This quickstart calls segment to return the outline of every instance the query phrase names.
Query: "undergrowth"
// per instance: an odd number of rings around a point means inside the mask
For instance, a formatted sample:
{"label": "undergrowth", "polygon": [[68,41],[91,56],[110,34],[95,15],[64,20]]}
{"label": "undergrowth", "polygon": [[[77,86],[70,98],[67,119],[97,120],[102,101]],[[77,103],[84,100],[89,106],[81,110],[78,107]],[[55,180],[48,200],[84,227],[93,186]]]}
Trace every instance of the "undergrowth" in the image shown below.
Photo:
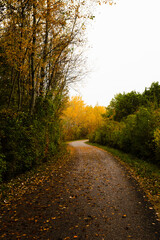
{"label": "undergrowth", "polygon": [[46,162],[45,162],[40,165],[35,167],[29,171],[22,174],[6,182],[1,183],[0,186],[0,205],[8,202],[12,200],[12,199],[19,198],[24,194],[31,191],[34,191],[38,185],[47,180],[50,176],[52,172],[56,170],[59,166],[63,165],[65,162],[69,160],[69,152],[67,149],[65,144],[63,144],[62,148],[59,153],[51,158]]}

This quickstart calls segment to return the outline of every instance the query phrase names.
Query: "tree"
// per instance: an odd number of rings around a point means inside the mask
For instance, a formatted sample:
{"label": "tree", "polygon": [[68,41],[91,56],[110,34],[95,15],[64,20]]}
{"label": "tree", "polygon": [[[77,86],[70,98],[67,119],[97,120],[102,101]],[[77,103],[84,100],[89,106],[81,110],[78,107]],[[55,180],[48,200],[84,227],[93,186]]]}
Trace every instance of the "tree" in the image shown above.
{"label": "tree", "polygon": [[[82,56],[79,50],[82,49],[83,39],[83,34],[85,27],[85,21],[93,18],[88,5],[94,1],[64,0],[1,0],[1,7],[0,11],[1,15],[0,50],[0,85],[1,100],[0,117],[0,135],[1,139],[0,146],[0,179],[10,178],[16,174],[27,170],[56,154],[60,147],[61,139],[61,128],[60,117],[67,99],[69,85],[82,77],[81,71],[78,67],[81,63]],[[84,133],[84,129],[79,128]],[[95,4],[99,1],[95,0]]]}
{"label": "tree", "polygon": [[160,86],[158,82],[153,82],[149,88],[145,88],[145,90],[142,95],[143,95],[143,96],[145,100],[145,104],[148,105],[154,105],[154,108],[156,108],[160,107]]}
{"label": "tree", "polygon": [[71,99],[68,103],[68,107],[64,110],[63,115],[63,121],[64,135],[67,140],[72,140],[76,139],[85,138],[92,132],[101,125],[103,120],[102,115],[105,111],[105,107],[99,106],[98,105],[94,107],[86,105],[80,96],[76,96],[71,98]]}
{"label": "tree", "polygon": [[138,109],[143,103],[143,98],[141,94],[134,91],[133,91],[129,93],[124,93],[122,94],[120,93],[116,95],[114,99],[113,98],[111,102],[107,109],[107,115],[109,116],[113,115],[113,119],[116,121],[120,121],[124,118],[125,118],[129,115],[134,113],[134,112],[138,110]]}
{"label": "tree", "polygon": [[82,16],[80,14],[81,6],[79,2],[68,1],[44,0],[39,1],[35,0],[24,0],[18,1],[14,0],[10,3],[8,0],[3,0],[3,16],[1,40],[2,51],[1,52],[1,57],[6,59],[7,62],[10,67],[10,71],[8,80],[10,88],[10,93],[8,96],[8,104],[11,109],[14,105],[19,110],[28,109],[33,115],[37,97],[41,96],[45,97],[50,93],[53,95],[60,94],[67,88],[69,83],[76,80],[76,76],[71,75],[70,69],[73,62],[78,61],[77,57],[73,52],[75,46],[78,46],[81,41],[81,35],[83,24]]}

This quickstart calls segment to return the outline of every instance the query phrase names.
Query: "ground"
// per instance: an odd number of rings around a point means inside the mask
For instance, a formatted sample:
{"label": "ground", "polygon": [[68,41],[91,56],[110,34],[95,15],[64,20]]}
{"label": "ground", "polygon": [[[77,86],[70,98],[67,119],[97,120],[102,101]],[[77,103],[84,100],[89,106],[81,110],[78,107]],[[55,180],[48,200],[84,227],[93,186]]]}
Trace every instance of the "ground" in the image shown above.
{"label": "ground", "polygon": [[160,240],[160,225],[156,218],[154,210],[143,192],[139,187],[137,183],[117,160],[105,151],[89,145],[85,144],[85,141],[76,141],[70,143],[71,156],[70,160],[62,164],[50,171],[48,175],[39,177],[37,181],[29,185],[30,191],[24,191],[24,194],[5,203],[2,207],[0,215],[0,226],[1,232],[0,239],[12,240],[17,239],[67,240],[73,239],[104,240],[125,240],[129,239],[140,240]]}

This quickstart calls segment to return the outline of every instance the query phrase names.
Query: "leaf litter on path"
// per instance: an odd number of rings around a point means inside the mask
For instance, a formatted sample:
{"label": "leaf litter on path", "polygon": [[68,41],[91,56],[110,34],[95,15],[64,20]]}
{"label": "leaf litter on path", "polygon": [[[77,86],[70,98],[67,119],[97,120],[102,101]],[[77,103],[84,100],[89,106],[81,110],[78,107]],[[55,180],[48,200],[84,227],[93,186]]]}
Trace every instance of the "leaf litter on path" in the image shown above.
{"label": "leaf litter on path", "polygon": [[23,194],[17,194],[2,205],[0,217],[1,239],[11,240],[18,239],[48,239],[52,240],[83,239],[115,240],[134,239],[156,240],[159,239],[159,224],[156,220],[154,214],[152,207],[147,201],[144,200],[142,191],[137,191],[138,186],[128,175],[115,159],[104,152],[90,146],[85,145],[84,141],[70,143],[71,157],[63,160],[58,166],[50,164],[48,168],[32,178],[28,182],[27,188]]}

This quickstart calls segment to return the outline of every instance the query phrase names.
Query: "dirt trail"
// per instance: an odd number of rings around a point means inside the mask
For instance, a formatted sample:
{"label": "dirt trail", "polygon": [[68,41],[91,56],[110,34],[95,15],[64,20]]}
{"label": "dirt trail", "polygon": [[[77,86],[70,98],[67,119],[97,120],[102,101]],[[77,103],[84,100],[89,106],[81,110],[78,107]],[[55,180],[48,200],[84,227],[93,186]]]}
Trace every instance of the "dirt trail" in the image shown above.
{"label": "dirt trail", "polygon": [[31,193],[23,196],[23,204],[21,199],[16,202],[16,207],[13,203],[14,209],[10,206],[9,210],[4,209],[5,215],[2,214],[1,225],[2,234],[0,238],[10,240],[18,239],[67,240],[74,239],[87,240],[127,240],[131,239],[136,240],[160,240],[160,226],[150,204],[135,182],[123,167],[110,155],[106,152],[95,147],[85,144],[85,141],[76,141],[69,144],[72,150],[72,160],[67,164],[61,167],[50,176],[43,185],[39,185],[37,189]]}

